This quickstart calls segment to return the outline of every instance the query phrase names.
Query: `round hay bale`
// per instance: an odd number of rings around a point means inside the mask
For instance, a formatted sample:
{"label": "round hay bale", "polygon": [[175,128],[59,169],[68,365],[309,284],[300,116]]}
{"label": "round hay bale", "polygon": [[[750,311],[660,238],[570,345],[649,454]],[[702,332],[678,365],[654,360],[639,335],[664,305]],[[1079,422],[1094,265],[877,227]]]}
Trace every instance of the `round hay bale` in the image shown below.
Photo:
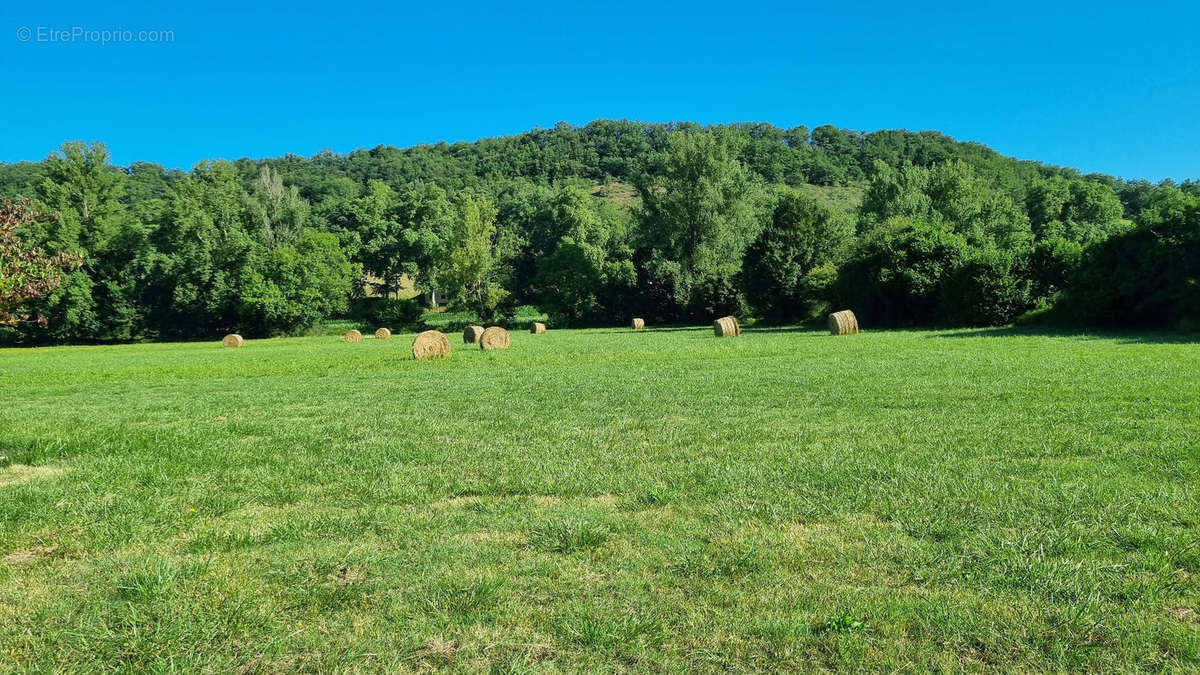
{"label": "round hay bale", "polygon": [[735,337],[740,335],[740,326],[736,318],[732,316],[727,316],[715,320],[713,324],[714,330],[715,337]]}
{"label": "round hay bale", "polygon": [[644,330],[645,326],[645,321],[641,318],[633,318],[631,324],[632,329],[636,331]]}
{"label": "round hay bale", "polygon": [[463,334],[463,340],[465,344],[473,344],[478,343],[485,331],[484,327],[480,326],[470,325],[465,328]]}
{"label": "round hay bale", "polygon": [[510,345],[510,337],[507,330],[498,326],[490,326],[481,335],[479,339],[480,348],[484,350],[507,349]]}
{"label": "round hay bale", "polygon": [[444,334],[435,330],[429,330],[418,334],[413,343],[412,349],[413,357],[418,360],[432,358],[447,358],[450,354],[450,342]]}
{"label": "round hay bale", "polygon": [[828,320],[828,326],[832,335],[842,335],[855,334],[859,332],[859,328],[856,316],[851,310],[843,310],[829,315]]}
{"label": "round hay bale", "polygon": [[541,334],[546,333],[547,329],[545,324],[540,322],[533,322],[531,325],[530,332],[533,334]]}
{"label": "round hay bale", "polygon": [[351,329],[351,330],[346,332],[343,339],[347,342],[352,343],[362,342],[363,337],[360,331]]}
{"label": "round hay bale", "polygon": [[380,339],[389,339],[392,335],[390,330],[385,327],[381,327],[375,331],[375,338]]}
{"label": "round hay bale", "polygon": [[227,348],[239,348],[244,346],[244,339],[238,334],[227,334],[222,341],[222,345]]}

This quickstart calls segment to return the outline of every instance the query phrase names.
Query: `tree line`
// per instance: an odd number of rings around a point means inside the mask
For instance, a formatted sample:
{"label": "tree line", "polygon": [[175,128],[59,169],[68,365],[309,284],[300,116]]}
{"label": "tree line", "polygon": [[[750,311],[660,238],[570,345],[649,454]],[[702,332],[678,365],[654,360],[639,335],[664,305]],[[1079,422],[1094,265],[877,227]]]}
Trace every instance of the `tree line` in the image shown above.
{"label": "tree line", "polygon": [[[1113,326],[1192,327],[1200,315],[1200,226],[1197,221],[1200,185],[1128,181],[1012,158],[932,132],[857,132],[830,127],[784,129],[762,124],[711,126],[600,121],[474,142],[259,160],[204,161],[186,173],[146,163],[114,167],[103,144],[68,143],[41,162],[0,165],[0,195],[31,200],[26,208],[9,202],[12,256],[0,256],[0,286],[37,292],[0,294],[0,340],[11,344],[208,337],[234,331],[253,336],[299,333],[330,317],[354,316],[399,326],[420,321],[420,302],[397,297],[408,286],[437,293],[485,321],[502,321],[522,305],[536,305],[558,325],[622,325],[634,314],[658,322],[705,321],[729,313],[783,322],[808,320],[833,306],[853,308],[869,326],[1003,325],[1025,317]],[[47,256],[36,285],[16,285],[18,252],[27,267],[35,250]]]}

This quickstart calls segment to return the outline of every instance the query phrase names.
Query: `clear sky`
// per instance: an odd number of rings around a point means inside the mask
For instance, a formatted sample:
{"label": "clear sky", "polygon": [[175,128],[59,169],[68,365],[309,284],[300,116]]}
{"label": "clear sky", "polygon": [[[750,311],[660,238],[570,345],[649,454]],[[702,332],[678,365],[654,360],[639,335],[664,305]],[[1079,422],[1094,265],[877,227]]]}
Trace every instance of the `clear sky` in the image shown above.
{"label": "clear sky", "polygon": [[[1133,178],[1200,178],[1200,2],[1035,2],[607,3],[511,4],[502,2],[369,6],[352,3],[175,3],[8,2],[0,10],[0,61],[5,77],[0,117],[0,161],[39,160],[67,139],[103,140],[121,165],[140,159],[188,169],[200,159],[254,157],[480,138],[602,118],[713,123],[760,120],[782,126],[833,124],[854,129],[933,129],[990,146],[1005,154]],[[103,34],[70,36],[75,31],[130,30],[133,41],[102,44]],[[142,30],[171,30],[170,41],[137,41]]]}

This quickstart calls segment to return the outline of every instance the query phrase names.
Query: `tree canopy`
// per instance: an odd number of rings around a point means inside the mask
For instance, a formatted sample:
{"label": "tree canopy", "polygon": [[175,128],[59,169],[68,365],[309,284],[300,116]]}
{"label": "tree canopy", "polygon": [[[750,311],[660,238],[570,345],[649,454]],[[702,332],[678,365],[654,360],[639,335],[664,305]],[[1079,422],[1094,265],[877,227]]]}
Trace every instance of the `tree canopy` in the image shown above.
{"label": "tree canopy", "polygon": [[397,298],[417,291],[490,320],[503,320],[520,304],[537,304],[559,325],[622,325],[634,314],[655,321],[704,321],[732,312],[777,321],[808,319],[836,305],[855,309],[865,325],[995,325],[1038,314],[1119,325],[1184,325],[1196,321],[1193,214],[1188,210],[1200,192],[1196,182],[1153,185],[1005,157],[979,144],[958,142],[937,132],[855,131],[830,126],[782,128],[756,123],[709,126],[603,120],[478,141],[232,161],[205,161],[184,172],[143,162],[113,167],[105,145],[68,142],[41,162],[0,164],[0,195],[31,200],[23,210],[11,207],[0,276],[7,316],[39,317],[39,322],[4,321],[0,342],[22,343],[210,337],[234,330],[253,336],[298,333],[326,319],[368,311],[410,321],[417,314]]}

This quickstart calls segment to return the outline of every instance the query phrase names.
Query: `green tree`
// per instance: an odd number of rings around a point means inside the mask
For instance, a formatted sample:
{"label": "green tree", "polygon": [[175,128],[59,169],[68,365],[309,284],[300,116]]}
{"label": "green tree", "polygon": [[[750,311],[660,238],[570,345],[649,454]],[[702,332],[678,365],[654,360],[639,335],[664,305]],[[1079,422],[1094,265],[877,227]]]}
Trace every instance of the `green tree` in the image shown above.
{"label": "green tree", "polygon": [[1032,228],[1037,237],[1045,240],[1059,238],[1087,247],[1129,228],[1123,218],[1123,206],[1111,188],[1101,183],[1075,178],[1069,179],[1062,176],[1053,176],[1035,182],[1030,188],[1026,201]]}
{"label": "green tree", "polygon": [[39,245],[52,250],[73,250],[82,252],[82,265],[70,273],[64,283],[39,303],[38,312],[50,318],[50,325],[46,336],[54,339],[131,340],[143,335],[145,308],[140,303],[138,281],[153,255],[148,235],[149,227],[131,218],[124,203],[126,174],[110,165],[105,145],[68,142],[45,160],[42,180],[36,188],[38,202],[44,210],[59,213],[58,218],[40,224],[30,232]]}
{"label": "green tree", "polygon": [[[430,305],[437,306],[437,282],[441,275],[441,266],[448,258],[453,238],[463,230],[464,209],[475,209],[474,214],[480,217],[487,215],[493,230],[488,239],[494,236],[495,209],[490,201],[467,208],[462,200],[452,202],[442,188],[433,184],[420,184],[411,186],[401,194],[399,219],[402,224],[400,258],[405,264],[404,268],[414,281],[417,287],[429,293]],[[494,272],[494,259],[489,267],[489,273]]]}
{"label": "green tree", "polygon": [[354,282],[362,272],[346,259],[335,235],[306,228],[297,233],[293,245],[277,246],[269,253],[261,270],[251,270],[240,286],[239,327],[250,334],[275,334],[292,332],[310,327],[324,318],[347,311]]}
{"label": "green tree", "polygon": [[260,269],[267,254],[264,238],[246,231],[245,194],[235,167],[228,162],[204,163],[196,166],[191,174],[173,186],[164,223],[153,233],[157,251],[145,296],[155,330],[162,335],[185,336],[211,335],[239,328],[242,286],[254,271]]}
{"label": "green tree", "polygon": [[964,237],[945,224],[895,218],[870,231],[856,247],[855,252],[842,268],[838,276],[836,292],[841,303],[852,308],[866,325],[887,326],[923,325],[946,319],[942,304],[947,282],[970,254],[972,248]]}
{"label": "green tree", "polygon": [[[36,300],[53,291],[61,284],[69,271],[81,263],[80,255],[65,252],[47,253],[37,248],[27,246],[21,241],[19,233],[22,228],[51,218],[37,212],[32,208],[28,199],[15,203],[3,196],[0,200],[0,326],[12,327],[30,319],[29,315],[22,313],[19,309],[27,302]],[[47,319],[39,316],[33,322],[45,325]]]}
{"label": "green tree", "polygon": [[[812,198],[791,189],[783,189],[778,193],[770,222],[746,253],[743,274],[750,303],[761,314],[780,320],[808,316],[825,303],[824,286],[829,280],[828,269],[840,262],[853,237],[854,225],[850,218],[823,205]],[[816,270],[818,275],[809,277]]]}
{"label": "green tree", "polygon": [[404,237],[405,224],[400,222],[400,201],[394,190],[383,181],[371,180],[368,184],[365,194],[352,200],[346,214],[346,222],[342,226],[357,233],[361,241],[358,257],[367,273],[378,279],[376,290],[388,297],[399,290],[406,270],[405,262],[407,247]]}
{"label": "green tree", "polygon": [[458,305],[476,312],[485,322],[495,316],[497,307],[508,295],[499,278],[500,265],[496,249],[496,209],[492,201],[485,197],[477,197],[461,192],[454,200],[454,216],[452,233],[438,272],[439,285],[448,292]]}
{"label": "green tree", "polygon": [[645,268],[649,283],[663,289],[667,307],[661,308],[666,314],[701,316],[740,310],[742,301],[736,282],[745,250],[762,229],[761,215],[762,191],[746,169],[735,158],[725,138],[719,134],[678,133],[671,136],[661,173],[643,175],[636,185],[642,200],[641,233],[646,260]]}
{"label": "green tree", "polygon": [[970,248],[954,267],[942,290],[942,300],[939,315],[946,321],[959,325],[982,326],[1004,325],[1012,322],[1034,305],[1033,286],[1026,272],[1027,262],[1024,258],[1025,253],[989,247]]}
{"label": "green tree", "polygon": [[1149,200],[1134,229],[1111,238],[1088,250],[1064,298],[1065,314],[1089,323],[1112,326],[1200,329],[1200,218],[1200,194],[1188,193],[1174,187],[1160,187]]}
{"label": "green tree", "polygon": [[285,186],[282,177],[269,166],[264,166],[246,200],[248,216],[255,227],[261,231],[268,249],[273,249],[278,245],[288,244],[306,224],[310,208],[308,203],[300,196],[296,185]]}
{"label": "green tree", "polygon": [[951,161],[928,168],[906,164],[897,170],[877,162],[875,175],[869,182],[859,209],[860,231],[865,233],[895,218],[903,218],[944,225],[967,240],[973,246],[994,245],[1007,250],[1026,249],[1032,245],[1033,235],[1027,214],[1007,194],[992,187],[965,162]]}
{"label": "green tree", "polygon": [[598,206],[592,196],[578,186],[565,185],[556,190],[550,211],[551,236],[558,235],[558,240],[549,251],[539,256],[536,280],[539,307],[548,313],[557,324],[568,325],[609,320],[624,309],[620,301],[636,281],[630,250],[624,243],[628,234],[618,212]]}
{"label": "green tree", "polygon": [[542,261],[553,251],[558,242],[552,209],[554,190],[547,186],[535,184],[527,180],[518,180],[507,183],[497,191],[497,226],[507,239],[504,248],[508,256],[507,264],[511,271],[513,298],[517,302],[533,303],[538,301],[538,291],[535,278]]}

